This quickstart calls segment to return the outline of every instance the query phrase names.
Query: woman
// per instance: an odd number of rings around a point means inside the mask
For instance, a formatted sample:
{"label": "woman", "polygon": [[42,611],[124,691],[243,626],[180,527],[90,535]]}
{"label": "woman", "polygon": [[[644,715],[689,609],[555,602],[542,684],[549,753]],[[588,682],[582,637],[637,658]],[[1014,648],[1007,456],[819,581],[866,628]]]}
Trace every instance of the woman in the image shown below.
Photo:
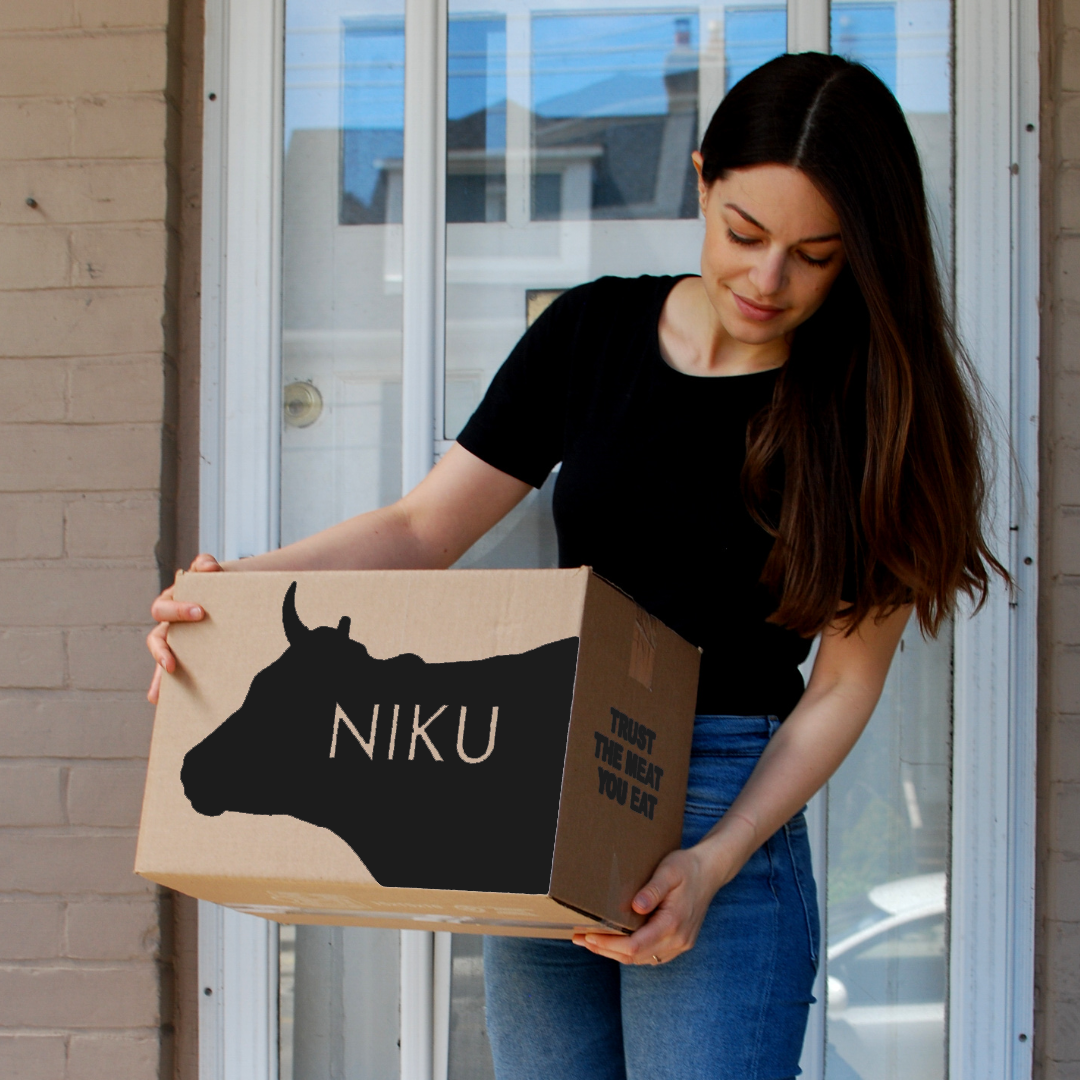
{"label": "woman", "polygon": [[[633,902],[646,923],[633,935],[582,934],[571,942],[490,938],[485,947],[488,1023],[499,1078],[784,1078],[796,1075],[818,957],[820,931],[802,806],[838,767],[862,731],[879,697],[894,649],[913,609],[924,632],[935,633],[961,593],[983,600],[992,570],[1004,575],[981,535],[984,483],[978,456],[979,425],[943,304],[916,150],[897,103],[874,74],[837,57],[805,54],[778,58],[741,80],[718,109],[694,158],[705,225],[700,277],[603,279],[562,295],[519,342],[456,444],[420,485],[393,506],[360,516],[279,551],[222,567],[204,554],[193,570],[447,567],[561,462],[554,502],[562,565],[590,564],[704,651],[682,851],[668,854]],[[203,617],[165,592],[155,603],[150,648],[160,665],[149,695],[176,663],[166,643],[167,623]],[[820,632],[821,646],[805,692],[797,667]]]}

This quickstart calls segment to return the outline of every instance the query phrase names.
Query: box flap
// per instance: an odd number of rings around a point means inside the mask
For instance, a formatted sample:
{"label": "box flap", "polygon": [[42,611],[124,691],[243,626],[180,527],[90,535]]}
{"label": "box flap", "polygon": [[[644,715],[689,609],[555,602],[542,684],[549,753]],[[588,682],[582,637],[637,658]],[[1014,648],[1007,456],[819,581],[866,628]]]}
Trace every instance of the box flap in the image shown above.
{"label": "box flap", "polygon": [[559,828],[550,893],[556,900],[630,931],[644,922],[631,908],[632,899],[664,855],[680,846],[701,652],[602,579],[593,575],[587,592],[578,675],[563,783]]}

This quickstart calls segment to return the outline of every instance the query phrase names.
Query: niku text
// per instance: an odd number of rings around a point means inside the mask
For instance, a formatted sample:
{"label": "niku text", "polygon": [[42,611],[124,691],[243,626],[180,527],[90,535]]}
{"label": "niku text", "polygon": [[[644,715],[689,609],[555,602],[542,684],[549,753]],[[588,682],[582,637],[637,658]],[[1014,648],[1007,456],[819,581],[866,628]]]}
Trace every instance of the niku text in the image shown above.
{"label": "niku text", "polygon": [[[342,723],[356,740],[369,759],[374,761],[376,736],[378,728],[380,704],[374,704],[368,735],[364,737],[338,703],[335,713],[329,756],[334,759],[337,755],[340,728]],[[412,761],[416,759],[418,749],[423,746],[434,761],[441,763],[444,759],[428,733],[429,726],[446,711],[448,705],[442,705],[421,723],[421,706],[414,705],[407,760]],[[474,757],[465,752],[464,741],[467,713],[467,707],[462,705],[458,717],[456,749],[459,758],[467,764],[479,764],[489,759],[494,751],[498,721],[499,706],[492,707],[488,731],[487,747],[484,753]],[[398,736],[400,705],[394,704],[387,753],[388,760],[394,759]]]}

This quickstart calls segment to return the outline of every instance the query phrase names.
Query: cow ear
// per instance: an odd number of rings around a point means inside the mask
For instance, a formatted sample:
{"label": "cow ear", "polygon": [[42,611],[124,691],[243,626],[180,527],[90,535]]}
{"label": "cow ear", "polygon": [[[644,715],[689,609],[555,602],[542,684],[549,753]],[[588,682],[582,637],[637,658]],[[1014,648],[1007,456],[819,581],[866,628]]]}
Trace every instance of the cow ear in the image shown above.
{"label": "cow ear", "polygon": [[336,629],[346,637],[349,635],[351,624],[351,620],[349,616],[342,616]]}
{"label": "cow ear", "polygon": [[283,604],[283,625],[285,633],[290,645],[297,644],[305,634],[309,632],[307,627],[300,620],[296,610],[295,599],[297,584],[295,580],[290,586],[285,596]]}

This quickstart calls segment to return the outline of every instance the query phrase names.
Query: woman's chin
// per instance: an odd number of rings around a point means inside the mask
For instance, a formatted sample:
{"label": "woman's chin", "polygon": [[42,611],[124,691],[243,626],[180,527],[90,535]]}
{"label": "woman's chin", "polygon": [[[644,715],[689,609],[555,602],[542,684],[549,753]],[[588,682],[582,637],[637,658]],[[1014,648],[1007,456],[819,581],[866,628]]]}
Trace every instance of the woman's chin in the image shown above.
{"label": "woman's chin", "polygon": [[732,339],[746,345],[767,345],[784,337],[788,329],[788,320],[775,319],[765,323],[747,319],[739,315],[733,318],[724,320],[725,330]]}

